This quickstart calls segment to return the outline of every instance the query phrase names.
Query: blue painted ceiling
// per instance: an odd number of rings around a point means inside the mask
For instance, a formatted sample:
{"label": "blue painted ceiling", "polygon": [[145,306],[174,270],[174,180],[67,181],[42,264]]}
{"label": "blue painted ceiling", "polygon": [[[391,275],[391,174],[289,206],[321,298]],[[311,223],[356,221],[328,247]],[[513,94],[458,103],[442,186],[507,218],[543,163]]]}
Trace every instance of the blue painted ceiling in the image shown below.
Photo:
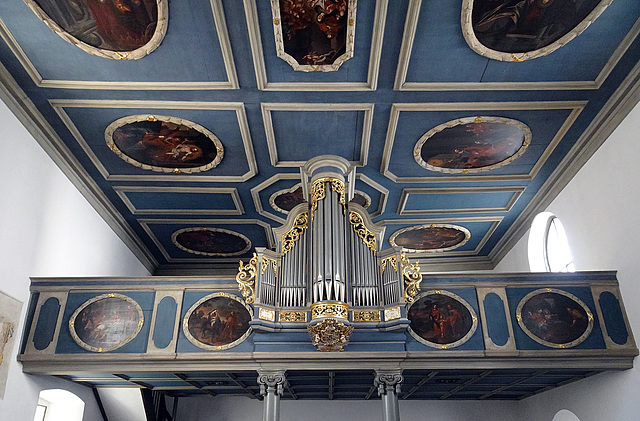
{"label": "blue painted ceiling", "polygon": [[[360,0],[357,7],[354,56],[334,72],[298,72],[277,56],[270,2],[265,0],[168,1],[168,29],[162,43],[150,54],[138,60],[112,60],[91,55],[57,36],[20,0],[0,2],[0,50],[2,95],[62,169],[67,172],[121,237],[154,273],[189,273],[214,267],[237,267],[238,259],[248,259],[255,247],[275,247],[271,228],[282,225],[287,215],[272,206],[269,199],[277,192],[290,190],[300,182],[299,164],[319,154],[336,154],[358,164],[356,189],[372,198],[368,209],[375,222],[387,226],[382,248],[390,248],[389,238],[399,229],[425,224],[449,224],[466,228],[472,237],[460,248],[437,253],[411,253],[425,269],[475,269],[492,267],[526,228],[534,212],[542,209],[554,194],[554,187],[565,182],[577,170],[573,164],[596,147],[638,99],[640,1],[616,0],[580,35],[549,55],[519,62],[504,62],[481,56],[466,45],[461,24],[462,0]],[[104,132],[113,121],[131,115],[169,116],[194,122],[216,135],[224,149],[224,157],[216,168],[193,174],[155,172],[128,164],[107,147]],[[452,120],[479,116],[509,118],[526,124],[532,132],[531,143],[522,155],[507,165],[489,171],[452,174],[428,170],[414,159],[414,148],[424,133]],[[189,253],[171,242],[174,232],[194,227],[237,232],[251,241],[251,250],[239,256],[211,256]]]}

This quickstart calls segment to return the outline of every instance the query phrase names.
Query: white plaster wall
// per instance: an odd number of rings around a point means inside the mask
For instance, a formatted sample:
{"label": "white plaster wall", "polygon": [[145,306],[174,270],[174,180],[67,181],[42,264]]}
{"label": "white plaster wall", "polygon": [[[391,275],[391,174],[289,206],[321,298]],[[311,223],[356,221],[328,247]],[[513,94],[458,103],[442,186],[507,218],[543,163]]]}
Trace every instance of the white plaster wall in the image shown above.
{"label": "white plaster wall", "polygon": [[[23,322],[29,295],[29,276],[127,276],[148,275],[147,271],[62,173],[2,102],[0,102],[0,143],[4,152],[0,154],[0,266],[2,270],[0,277],[0,291],[24,302],[20,321]],[[0,421],[32,421],[40,390],[54,388],[66,389],[78,395],[85,403],[85,421],[102,420],[92,392],[89,388],[58,379],[23,374],[16,358],[19,345],[17,340],[14,349],[6,355],[10,362],[7,387],[4,398],[0,403]],[[22,328],[21,323],[16,332],[21,336]]]}
{"label": "white plaster wall", "polygon": [[[640,189],[637,185],[640,175],[640,106],[636,106],[626,119],[550,205],[548,209],[561,219],[566,231],[577,270],[618,270],[618,278],[622,295],[633,330],[638,336],[640,330],[640,283],[638,279],[640,272]],[[569,409],[583,421],[623,421],[640,419],[637,406],[640,401],[640,368],[636,359],[636,367],[626,371],[605,373],[520,401],[520,420],[551,421],[555,413],[562,409]],[[528,271],[526,240],[525,235],[495,269],[503,272]]]}
{"label": "white plaster wall", "polygon": [[[399,401],[400,417],[403,420],[473,421],[512,421],[517,419],[517,402],[487,402],[465,401],[450,402],[432,401]],[[343,401],[281,400],[280,421],[371,421],[382,420],[382,402],[377,396],[368,401]],[[262,419],[263,402],[245,397],[219,396],[215,397],[203,396],[201,397],[179,398],[177,421],[200,421],[204,420],[227,421],[258,421]]]}

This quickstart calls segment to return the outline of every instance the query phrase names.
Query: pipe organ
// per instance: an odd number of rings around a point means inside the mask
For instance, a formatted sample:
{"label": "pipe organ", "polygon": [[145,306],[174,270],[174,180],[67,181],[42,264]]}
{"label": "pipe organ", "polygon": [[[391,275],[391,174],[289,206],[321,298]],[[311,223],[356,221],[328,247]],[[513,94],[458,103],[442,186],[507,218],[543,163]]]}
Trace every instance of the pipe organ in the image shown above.
{"label": "pipe organ", "polygon": [[[373,224],[365,209],[349,200],[353,197],[355,174],[354,166],[342,158],[333,156],[321,156],[308,161],[301,169],[305,202],[298,205],[291,210],[284,226],[274,229],[278,244],[276,252],[259,248],[248,266],[241,262],[237,280],[247,302],[254,302],[266,316],[253,327],[259,329],[277,329],[275,315],[301,313],[311,310],[310,334],[318,339],[318,349],[333,351],[342,350],[352,329],[349,325],[349,311],[367,311],[371,314],[378,314],[390,306],[397,308],[406,301],[404,293],[410,285],[406,283],[398,264],[403,257],[394,249],[384,257],[379,254],[379,247],[384,229]],[[322,337],[326,336],[326,331],[332,332],[329,336],[338,341],[336,346],[322,345]],[[412,270],[419,278],[419,270],[416,265]]]}

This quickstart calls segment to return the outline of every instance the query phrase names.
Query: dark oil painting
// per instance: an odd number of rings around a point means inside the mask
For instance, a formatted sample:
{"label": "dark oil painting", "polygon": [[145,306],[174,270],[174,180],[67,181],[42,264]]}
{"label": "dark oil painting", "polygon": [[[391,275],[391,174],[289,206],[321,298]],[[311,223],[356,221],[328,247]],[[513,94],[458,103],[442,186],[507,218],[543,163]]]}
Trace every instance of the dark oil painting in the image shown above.
{"label": "dark oil painting", "polygon": [[171,168],[194,168],[206,165],[214,161],[218,153],[215,143],[209,137],[193,128],[179,124],[158,120],[156,121],[141,121],[129,123],[117,128],[113,133],[112,139],[117,148],[125,155],[138,162],[152,166]]}
{"label": "dark oil painting", "polygon": [[104,351],[116,349],[131,339],[138,330],[141,316],[137,307],[132,303],[124,299],[116,297],[105,297],[89,304],[79,312],[73,321],[73,328],[78,338],[95,351]]}
{"label": "dark oil painting", "polygon": [[301,65],[322,65],[333,64],[335,60],[345,52],[346,46],[346,37],[348,21],[348,0],[280,0],[280,11],[282,23],[284,46],[284,51],[291,56]]}
{"label": "dark oil painting", "polygon": [[571,298],[554,292],[543,292],[528,299],[521,308],[521,321],[533,335],[542,340],[554,344],[568,344],[580,338],[588,330],[590,318],[583,306]]}
{"label": "dark oil painting", "polygon": [[287,212],[291,211],[294,207],[301,203],[305,202],[302,191],[302,187],[298,187],[297,189],[291,192],[284,192],[276,196],[273,200],[276,207]]}
{"label": "dark oil painting", "polygon": [[188,251],[211,255],[232,255],[241,253],[248,250],[249,244],[246,239],[241,236],[225,230],[221,230],[202,228],[191,230],[186,230],[175,236],[176,243]]}
{"label": "dark oil painting", "polygon": [[429,294],[422,297],[413,304],[409,309],[407,317],[410,321],[410,327],[413,332],[425,340],[440,345],[446,345],[454,343],[462,339],[473,328],[473,317],[464,304],[452,297],[442,294]]}
{"label": "dark oil painting", "polygon": [[466,233],[456,228],[437,226],[426,226],[424,227],[405,231],[397,235],[393,240],[396,245],[407,249],[418,250],[435,250],[453,247],[463,242],[466,238]]}
{"label": "dark oil painting", "polygon": [[363,208],[367,208],[370,204],[370,202],[368,198],[363,195],[356,192],[355,192],[353,197],[350,202],[353,202],[363,207]]}
{"label": "dark oil painting", "polygon": [[222,346],[230,344],[241,338],[246,333],[249,328],[249,323],[251,316],[247,309],[239,302],[227,297],[222,296],[218,297],[214,297],[205,301],[193,310],[188,319],[187,326],[189,332],[193,338],[206,345],[215,346]]}
{"label": "dark oil painting", "polygon": [[420,150],[420,155],[423,161],[433,167],[464,170],[491,166],[501,162],[513,156],[523,145],[525,138],[523,131],[519,128],[508,124],[488,122],[474,122],[450,127],[436,133],[425,141]]}
{"label": "dark oil painting", "polygon": [[158,10],[156,0],[36,0],[36,2],[44,12],[66,32],[77,39],[87,44],[100,49],[114,51],[133,51],[147,44],[154,35],[158,19]]}
{"label": "dark oil painting", "polygon": [[493,50],[508,53],[519,53],[530,52],[550,45],[571,31],[587,17],[597,6],[602,0],[475,0],[473,4],[472,17],[473,30],[477,39],[485,46]]}

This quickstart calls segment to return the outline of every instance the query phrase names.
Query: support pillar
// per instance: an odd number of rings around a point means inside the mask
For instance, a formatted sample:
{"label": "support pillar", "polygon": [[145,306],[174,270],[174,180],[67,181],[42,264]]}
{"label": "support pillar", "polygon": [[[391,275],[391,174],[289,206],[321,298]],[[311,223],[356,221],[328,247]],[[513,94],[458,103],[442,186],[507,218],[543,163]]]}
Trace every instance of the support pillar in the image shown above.
{"label": "support pillar", "polygon": [[257,381],[260,386],[260,394],[264,397],[263,412],[263,421],[279,421],[280,415],[280,397],[283,392],[283,387],[285,380],[285,370],[274,371],[258,370],[258,377]]}
{"label": "support pillar", "polygon": [[398,395],[401,389],[401,385],[403,378],[401,374],[402,370],[376,370],[376,375],[374,380],[374,384],[378,389],[378,394],[382,397],[383,415],[383,421],[400,421],[398,401]]}

